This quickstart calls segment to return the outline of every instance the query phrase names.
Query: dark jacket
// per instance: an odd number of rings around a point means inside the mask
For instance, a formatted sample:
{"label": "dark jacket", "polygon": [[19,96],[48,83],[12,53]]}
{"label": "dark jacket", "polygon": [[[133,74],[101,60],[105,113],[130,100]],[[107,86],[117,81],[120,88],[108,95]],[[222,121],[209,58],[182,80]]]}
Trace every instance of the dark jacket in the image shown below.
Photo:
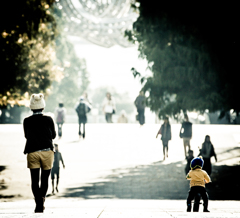
{"label": "dark jacket", "polygon": [[[206,151],[207,147],[206,149],[207,144],[204,142],[202,145],[202,149],[201,147],[200,152],[198,156],[206,154]],[[209,158],[213,157],[212,156],[216,157],[216,154],[213,146],[212,143],[210,143],[211,147],[210,153],[210,157]]]}
{"label": "dark jacket", "polygon": [[135,99],[134,103],[137,108],[137,110],[144,110],[145,108],[145,103],[146,97],[144,95],[140,95]]}
{"label": "dark jacket", "polygon": [[90,112],[91,108],[88,103],[87,103],[84,101],[80,101],[80,102],[75,109],[75,110],[77,113],[79,119],[77,120],[79,120],[79,124],[82,123],[84,124],[87,123],[87,113]]}
{"label": "dark jacket", "polygon": [[24,151],[24,154],[33,152],[44,149],[49,148],[53,151],[53,146],[52,139],[56,138],[56,133],[54,123],[51,117],[43,115],[44,114],[36,114],[38,115],[33,115],[24,119],[23,125],[24,129],[25,138],[27,139]]}
{"label": "dark jacket", "polygon": [[180,132],[182,131],[183,128],[182,137],[185,138],[191,138],[192,136],[192,123],[187,121],[188,122],[183,122],[181,127]]}
{"label": "dark jacket", "polygon": [[171,125],[169,123],[165,126],[163,123],[161,126],[161,130],[160,128],[161,134],[161,139],[162,141],[166,141],[171,140]]}

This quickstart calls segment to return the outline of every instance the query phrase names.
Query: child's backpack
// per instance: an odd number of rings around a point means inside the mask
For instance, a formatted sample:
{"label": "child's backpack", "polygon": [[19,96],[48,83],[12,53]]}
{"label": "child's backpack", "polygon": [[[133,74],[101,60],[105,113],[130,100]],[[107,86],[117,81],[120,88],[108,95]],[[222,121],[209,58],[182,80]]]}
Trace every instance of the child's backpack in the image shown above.
{"label": "child's backpack", "polygon": [[86,108],[84,103],[80,103],[76,109],[77,112],[80,117],[81,115],[81,117],[86,115]]}
{"label": "child's backpack", "polygon": [[58,110],[57,113],[57,123],[63,123],[64,121],[64,111],[62,110]]}

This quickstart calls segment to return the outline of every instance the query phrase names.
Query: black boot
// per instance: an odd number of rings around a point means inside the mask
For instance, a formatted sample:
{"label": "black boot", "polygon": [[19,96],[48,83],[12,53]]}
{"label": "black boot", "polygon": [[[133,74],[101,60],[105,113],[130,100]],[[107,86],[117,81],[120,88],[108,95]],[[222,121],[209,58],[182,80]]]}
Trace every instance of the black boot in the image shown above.
{"label": "black boot", "polygon": [[35,198],[36,207],[34,211],[36,213],[43,213],[44,208],[43,207],[43,198],[42,197],[39,197]]}
{"label": "black boot", "polygon": [[191,212],[191,203],[189,204],[187,204],[187,212]]}
{"label": "black boot", "polygon": [[43,198],[43,212],[45,210],[45,206],[44,205],[45,201],[45,197],[41,197]]}
{"label": "black boot", "polygon": [[208,203],[204,203],[203,206],[203,212],[210,212],[208,209]]}

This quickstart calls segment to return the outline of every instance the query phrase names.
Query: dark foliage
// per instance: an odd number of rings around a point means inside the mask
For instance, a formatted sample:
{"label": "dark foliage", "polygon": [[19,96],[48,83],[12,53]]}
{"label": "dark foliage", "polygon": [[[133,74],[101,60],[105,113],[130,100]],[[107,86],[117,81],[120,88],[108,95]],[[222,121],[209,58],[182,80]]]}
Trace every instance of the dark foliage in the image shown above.
{"label": "dark foliage", "polygon": [[[240,108],[240,103],[238,100],[238,88],[239,82],[237,78],[238,73],[239,45],[239,34],[238,27],[239,15],[236,3],[196,2],[155,1],[153,0],[139,0],[135,5],[140,15],[134,24],[132,30],[124,32],[130,40],[139,42],[138,50],[139,48],[141,58],[146,58],[153,73],[152,77],[143,78],[143,90],[151,92],[148,100],[148,104],[153,111],[158,111],[160,118],[166,114],[171,115],[178,115],[181,111],[194,110],[204,112],[207,108],[210,112],[221,111],[222,118],[228,110],[233,109],[239,114]],[[137,75],[135,69],[133,69],[134,74]]]}

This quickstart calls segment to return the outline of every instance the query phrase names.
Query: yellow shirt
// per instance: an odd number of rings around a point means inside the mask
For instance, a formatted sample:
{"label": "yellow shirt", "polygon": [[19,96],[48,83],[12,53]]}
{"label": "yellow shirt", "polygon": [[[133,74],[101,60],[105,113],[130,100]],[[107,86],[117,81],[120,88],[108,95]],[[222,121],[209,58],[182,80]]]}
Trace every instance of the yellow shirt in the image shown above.
{"label": "yellow shirt", "polygon": [[205,183],[207,183],[211,182],[211,180],[209,176],[206,171],[203,170],[199,168],[198,168],[194,170],[190,170],[186,177],[189,181],[190,179],[190,187],[196,186],[200,186],[205,187]]}

